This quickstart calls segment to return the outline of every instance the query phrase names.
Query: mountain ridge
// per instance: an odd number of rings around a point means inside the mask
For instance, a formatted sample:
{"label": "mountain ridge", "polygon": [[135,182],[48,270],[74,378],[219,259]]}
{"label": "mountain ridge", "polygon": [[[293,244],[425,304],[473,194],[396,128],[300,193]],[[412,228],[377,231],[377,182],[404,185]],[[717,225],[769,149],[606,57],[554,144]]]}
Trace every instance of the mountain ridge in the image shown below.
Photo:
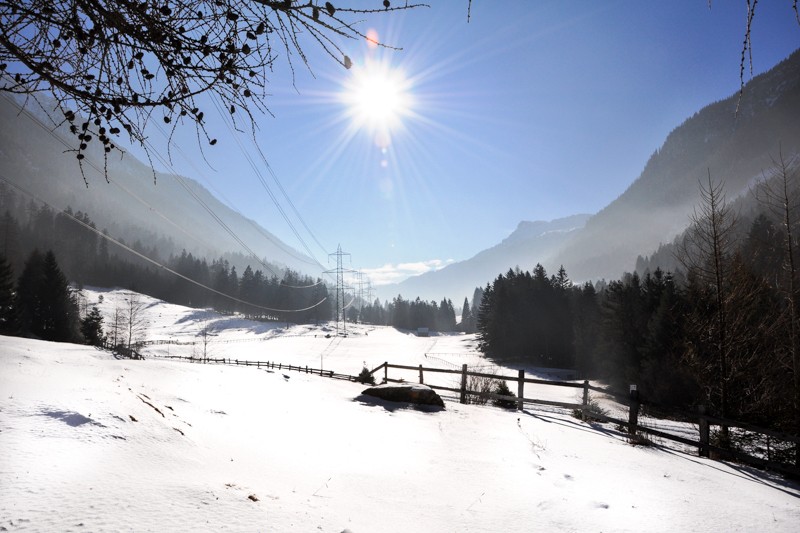
{"label": "mountain ridge", "polygon": [[273,270],[288,268],[299,271],[314,270],[315,263],[267,230],[216,198],[203,184],[191,178],[155,171],[129,152],[109,154],[106,168],[101,150],[90,145],[82,171],[64,138],[70,138],[62,129],[48,126],[42,115],[44,111],[33,106],[21,112],[17,105],[7,97],[0,99],[0,171],[5,177],[59,210],[69,208],[87,213],[101,230],[106,228],[112,236],[130,243],[140,240],[149,240],[158,243],[158,252],[165,257],[185,250],[210,259],[223,256],[251,255],[244,247],[239,247],[224,226],[230,228],[257,256],[249,258],[249,263],[268,262]]}
{"label": "mountain ridge", "polygon": [[[515,265],[527,270],[540,262],[550,273],[563,265],[574,281],[617,279],[626,271],[634,271],[638,255],[652,254],[661,244],[670,242],[689,225],[691,212],[699,202],[699,184],[710,175],[714,181],[724,180],[726,193],[730,198],[745,194],[754,179],[771,166],[775,153],[800,153],[800,122],[791,118],[800,116],[800,49],[771,69],[755,77],[745,85],[740,99],[737,93],[704,106],[673,129],[645,163],[643,170],[619,196],[595,214],[586,218],[584,225],[565,234],[563,241],[549,248],[535,248],[521,234],[529,224],[533,227],[538,222],[521,222],[515,231],[498,245],[479,252],[469,259],[403,281],[397,284],[380,288],[382,294],[400,291],[408,296],[416,293],[425,299],[460,298],[473,293],[465,287],[480,287]],[[504,265],[490,274],[478,265],[482,258],[496,254],[498,246],[503,246]],[[459,293],[442,292],[459,286]]]}
{"label": "mountain ridge", "polygon": [[[499,274],[517,266],[527,270],[531,269],[539,262],[555,253],[573,231],[579,231],[591,215],[579,214],[548,221],[522,221],[512,233],[497,245],[479,252],[469,259],[451,264],[439,270],[429,272],[410,278],[399,283],[378,287],[379,295],[385,298],[393,297],[399,293],[421,297],[426,300],[439,300],[444,296],[451,298],[458,304],[464,296],[471,297],[476,285],[468,281],[484,275],[485,281],[480,286],[493,279]],[[520,246],[527,246],[525,253],[516,253],[515,249]],[[512,257],[515,262],[507,264]]]}

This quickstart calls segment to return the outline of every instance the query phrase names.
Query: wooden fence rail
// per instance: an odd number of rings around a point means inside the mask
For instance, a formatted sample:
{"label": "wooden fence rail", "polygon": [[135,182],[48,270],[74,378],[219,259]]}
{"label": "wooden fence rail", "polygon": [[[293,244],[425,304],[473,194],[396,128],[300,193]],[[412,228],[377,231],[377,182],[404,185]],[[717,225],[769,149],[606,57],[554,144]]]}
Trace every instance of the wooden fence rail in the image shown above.
{"label": "wooden fence rail", "polygon": [[302,372],[308,374],[318,375],[324,377],[349,381],[357,381],[357,377],[350,375],[337,373],[331,370],[318,369],[306,366],[295,366],[277,362],[242,360],[227,358],[208,358],[166,355],[155,357],[158,359],[167,359],[182,360],[197,363],[207,363],[220,364],[282,370]]}
{"label": "wooden fence rail", "polygon": [[[686,420],[697,422],[698,438],[694,439],[639,424],[639,416],[642,405],[637,387],[633,384],[627,397],[613,390],[590,385],[586,380],[581,383],[526,378],[522,369],[517,376],[502,375],[468,371],[467,365],[463,364],[461,370],[392,364],[385,362],[369,372],[373,376],[383,370],[383,382],[402,382],[406,380],[389,378],[389,369],[418,371],[419,383],[424,383],[424,373],[456,374],[461,376],[459,388],[427,384],[433,389],[457,393],[462,404],[467,402],[469,396],[516,402],[517,410],[523,410],[525,404],[534,404],[552,406],[580,411],[584,420],[589,419],[616,424],[627,429],[631,436],[642,433],[697,448],[699,455],[707,457],[713,453],[720,457],[733,459],[762,468],[766,468],[800,478],[800,465],[780,462],[755,456],[742,451],[718,447],[711,444],[710,434],[711,426],[735,427],[798,445],[800,437],[738,421],[709,416],[702,405],[696,413],[674,410],[675,414]],[[530,384],[583,389],[582,402],[578,404],[524,397],[525,384]],[[598,412],[589,404],[589,391],[599,392],[613,397],[628,407],[628,420],[623,420]],[[473,377],[517,382],[517,397],[468,390],[468,377]]]}

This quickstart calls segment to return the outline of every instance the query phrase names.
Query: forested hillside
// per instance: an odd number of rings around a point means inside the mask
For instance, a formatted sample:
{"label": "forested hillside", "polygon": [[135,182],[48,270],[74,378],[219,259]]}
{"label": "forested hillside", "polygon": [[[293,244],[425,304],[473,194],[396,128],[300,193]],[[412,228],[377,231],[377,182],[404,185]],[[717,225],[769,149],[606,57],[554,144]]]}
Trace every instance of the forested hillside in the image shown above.
{"label": "forested hillside", "polygon": [[717,416],[738,418],[796,433],[800,428],[800,325],[797,254],[800,244],[797,233],[800,214],[800,158],[780,159],[768,179],[756,186],[757,211],[754,217],[739,218],[737,211],[726,201],[723,184],[707,181],[700,189],[702,201],[698,204],[691,227],[675,245],[676,271],[648,270],[608,282],[572,285],[564,269],[549,277],[541,264],[531,271],[510,270],[487,285],[478,316],[478,329],[481,349],[493,359],[520,364],[577,368],[583,376],[604,378],[622,390],[635,383],[644,398],[657,404],[685,407],[708,405]]}
{"label": "forested hillside", "polygon": [[290,270],[278,271],[269,264],[250,258],[254,263],[240,271],[224,257],[209,259],[184,251],[164,257],[154,242],[128,242],[97,228],[89,213],[74,212],[69,208],[57,213],[48,206],[28,200],[0,182],[0,254],[8,261],[12,281],[25,270],[35,253],[52,252],[67,280],[80,285],[127,288],[175,303],[196,307],[214,307],[224,313],[240,312],[253,318],[301,322],[330,319],[331,303],[327,297],[327,285],[320,279],[314,279]]}

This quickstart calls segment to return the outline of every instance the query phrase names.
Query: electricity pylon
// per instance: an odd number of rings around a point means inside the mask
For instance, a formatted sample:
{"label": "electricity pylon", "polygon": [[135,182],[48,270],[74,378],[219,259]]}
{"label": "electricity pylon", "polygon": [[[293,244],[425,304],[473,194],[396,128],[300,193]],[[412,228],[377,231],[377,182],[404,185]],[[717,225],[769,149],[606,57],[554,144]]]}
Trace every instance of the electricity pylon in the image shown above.
{"label": "electricity pylon", "polygon": [[343,256],[350,256],[350,253],[342,252],[340,244],[337,248],[337,252],[329,254],[329,256],[335,256],[337,264],[335,270],[326,271],[326,273],[336,273],[335,315],[336,325],[336,335],[347,336],[346,321],[345,287],[344,280]]}

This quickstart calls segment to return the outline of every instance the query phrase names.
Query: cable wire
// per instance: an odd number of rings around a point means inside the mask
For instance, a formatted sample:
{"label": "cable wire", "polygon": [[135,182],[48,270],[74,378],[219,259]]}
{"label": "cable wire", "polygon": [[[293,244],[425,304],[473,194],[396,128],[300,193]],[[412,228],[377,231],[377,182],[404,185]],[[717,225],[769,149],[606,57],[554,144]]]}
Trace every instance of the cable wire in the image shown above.
{"label": "cable wire", "polygon": [[184,275],[157,261],[143,254],[95,228],[74,216],[64,211],[60,211],[49,203],[12,181],[0,172],[0,178],[8,184],[29,197],[68,217],[80,225],[125,250],[150,263],[188,282],[236,302],[259,309],[271,312],[275,312],[290,313],[307,311],[319,306],[327,300],[327,296],[315,304],[305,308],[299,309],[280,309],[263,306],[246,301],[222,292]]}

